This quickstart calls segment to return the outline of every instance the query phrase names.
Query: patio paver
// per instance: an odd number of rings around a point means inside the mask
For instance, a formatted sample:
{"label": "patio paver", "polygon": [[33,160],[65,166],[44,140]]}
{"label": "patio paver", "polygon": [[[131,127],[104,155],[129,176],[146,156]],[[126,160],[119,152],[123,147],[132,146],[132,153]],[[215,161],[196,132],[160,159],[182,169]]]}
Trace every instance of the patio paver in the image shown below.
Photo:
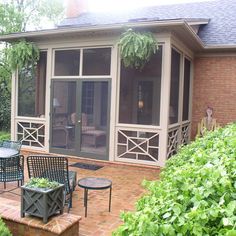
{"label": "patio paver", "polygon": [[[84,212],[83,199],[84,193],[83,189],[77,186],[73,196],[73,205],[70,213],[77,215],[82,216],[80,223],[79,236],[106,236],[111,235],[113,230],[117,228],[122,222],[119,216],[122,211],[130,211],[134,210],[134,205],[135,203],[145,191],[141,185],[143,179],[153,180],[158,178],[160,170],[157,168],[146,168],[134,166],[99,162],[90,162],[85,160],[70,158],[69,161],[71,164],[77,162],[83,162],[104,165],[104,167],[95,171],[82,169],[70,166],[69,169],[72,170],[77,171],[77,175],[78,179],[86,177],[99,177],[111,179],[113,183],[112,196],[112,203],[111,212],[108,211],[108,206],[109,190],[93,190],[89,191],[88,215],[86,219],[84,216]],[[20,201],[20,197],[9,193],[5,193],[0,195],[0,196]],[[8,182],[7,187],[15,186],[16,185]],[[0,182],[0,191],[3,190],[3,184]],[[26,157],[29,153],[22,152]],[[26,179],[28,178],[27,169],[26,170]]]}

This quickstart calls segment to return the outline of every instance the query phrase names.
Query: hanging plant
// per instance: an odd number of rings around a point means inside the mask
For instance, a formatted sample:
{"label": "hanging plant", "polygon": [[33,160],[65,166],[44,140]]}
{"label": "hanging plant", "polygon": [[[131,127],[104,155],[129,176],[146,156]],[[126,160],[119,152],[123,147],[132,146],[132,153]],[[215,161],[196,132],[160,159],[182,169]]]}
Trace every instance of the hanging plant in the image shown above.
{"label": "hanging plant", "polygon": [[148,32],[136,32],[132,29],[128,29],[125,33],[122,34],[118,43],[120,50],[120,55],[125,67],[129,67],[138,69],[142,69],[146,63],[150,60],[150,57],[154,54],[155,54],[158,49],[158,44],[152,33]]}
{"label": "hanging plant", "polygon": [[31,64],[32,65],[34,65],[39,59],[39,51],[38,47],[34,44],[30,42],[26,42],[25,40],[21,40],[21,41],[10,44],[12,45],[6,49],[6,50],[8,61],[12,70],[20,69]]}

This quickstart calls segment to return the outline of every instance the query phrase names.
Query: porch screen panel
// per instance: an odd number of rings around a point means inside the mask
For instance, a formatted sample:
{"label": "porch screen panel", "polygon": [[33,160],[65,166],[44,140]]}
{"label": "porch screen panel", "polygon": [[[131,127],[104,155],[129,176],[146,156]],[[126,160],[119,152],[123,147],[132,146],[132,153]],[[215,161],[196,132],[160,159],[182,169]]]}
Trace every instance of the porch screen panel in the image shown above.
{"label": "porch screen panel", "polygon": [[82,88],[81,114],[81,141],[80,139],[81,147],[81,152],[105,156],[107,152],[108,130],[108,125],[109,125],[107,117],[108,117],[108,89],[109,89],[107,81],[83,81]]}
{"label": "porch screen panel", "polygon": [[180,52],[179,54],[176,50],[172,49],[171,58],[171,79],[170,96],[169,115],[169,124],[173,124],[178,122],[179,101],[179,91],[180,73]]}
{"label": "porch screen panel", "polygon": [[85,75],[91,75],[89,76],[96,75],[110,75],[111,57],[111,48],[94,48],[90,49],[84,49],[83,52],[83,70],[82,74]]}
{"label": "porch screen panel", "polygon": [[19,71],[18,82],[18,116],[39,117],[45,117],[45,99],[46,77],[47,54],[48,52],[40,52],[40,59],[36,65],[29,65],[23,68]]}
{"label": "porch screen panel", "polygon": [[52,112],[52,122],[51,126],[52,130],[51,147],[65,149],[75,149],[75,128],[77,119],[76,110],[76,82],[70,81],[71,82],[59,81],[54,81],[53,84],[53,89]]}
{"label": "porch screen panel", "polygon": [[188,120],[189,120],[189,108],[190,90],[190,80],[191,66],[191,62],[187,59],[185,57],[184,66],[184,83],[183,100],[183,110],[182,119],[183,121]]}
{"label": "porch screen panel", "polygon": [[55,53],[54,71],[54,75],[57,76],[77,76],[79,75],[80,61],[80,50],[78,49],[74,49],[72,50],[56,50]]}
{"label": "porch screen panel", "polygon": [[161,86],[162,50],[162,46],[159,46],[157,53],[152,56],[149,62],[145,65],[143,69],[127,68],[122,64],[121,66],[120,79],[120,92],[119,115],[119,123],[133,124],[152,125],[159,125],[160,119],[160,98]]}

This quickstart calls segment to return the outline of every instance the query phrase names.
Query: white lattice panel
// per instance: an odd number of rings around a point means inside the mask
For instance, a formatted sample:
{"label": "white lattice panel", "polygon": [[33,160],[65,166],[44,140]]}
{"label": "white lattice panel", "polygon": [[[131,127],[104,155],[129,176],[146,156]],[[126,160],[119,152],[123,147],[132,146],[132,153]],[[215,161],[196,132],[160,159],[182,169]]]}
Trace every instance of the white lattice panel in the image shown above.
{"label": "white lattice panel", "polygon": [[22,121],[18,121],[17,124],[17,139],[22,142],[23,145],[35,147],[44,148],[45,146],[45,124],[41,123],[31,122]]}
{"label": "white lattice panel", "polygon": [[189,142],[189,138],[190,122],[183,124],[175,127],[169,128],[168,137],[168,143],[167,158],[169,158],[173,155],[176,154],[178,149],[180,145],[184,145],[188,143]]}
{"label": "white lattice panel", "polygon": [[132,160],[138,161],[142,161],[157,162],[159,157],[159,133],[150,132],[133,130],[123,130],[121,129],[117,131],[117,158],[127,159]]}
{"label": "white lattice panel", "polygon": [[177,152],[178,144],[179,128],[180,127],[175,127],[177,128],[171,129],[168,133],[168,141],[167,154],[167,158],[169,158]]}
{"label": "white lattice panel", "polygon": [[186,124],[182,126],[181,139],[181,144],[187,144],[189,141],[189,135],[190,131],[189,133],[190,124],[188,124],[190,123]]}

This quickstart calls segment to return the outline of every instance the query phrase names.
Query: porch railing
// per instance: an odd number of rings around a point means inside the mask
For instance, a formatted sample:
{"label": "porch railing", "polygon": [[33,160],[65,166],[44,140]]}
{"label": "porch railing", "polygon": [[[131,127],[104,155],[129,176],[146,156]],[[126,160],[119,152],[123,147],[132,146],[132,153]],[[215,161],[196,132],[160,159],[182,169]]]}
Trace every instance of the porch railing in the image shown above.
{"label": "porch railing", "polygon": [[160,153],[159,146],[160,130],[156,129],[152,129],[127,127],[116,127],[116,160],[122,161],[139,163],[154,164],[158,163]]}
{"label": "porch railing", "polygon": [[178,149],[180,145],[183,145],[188,143],[190,139],[190,123],[191,122],[187,121],[180,124],[178,124],[170,126],[168,130],[168,141],[167,154],[167,158],[169,158],[173,155],[176,154]]}
{"label": "porch railing", "polygon": [[45,123],[46,123],[45,119],[39,118],[41,119],[35,118],[29,118],[23,117],[25,118],[17,118],[16,121],[16,136],[17,140],[21,141],[23,146],[26,146],[31,147],[35,149],[44,149],[46,144],[45,143]]}

